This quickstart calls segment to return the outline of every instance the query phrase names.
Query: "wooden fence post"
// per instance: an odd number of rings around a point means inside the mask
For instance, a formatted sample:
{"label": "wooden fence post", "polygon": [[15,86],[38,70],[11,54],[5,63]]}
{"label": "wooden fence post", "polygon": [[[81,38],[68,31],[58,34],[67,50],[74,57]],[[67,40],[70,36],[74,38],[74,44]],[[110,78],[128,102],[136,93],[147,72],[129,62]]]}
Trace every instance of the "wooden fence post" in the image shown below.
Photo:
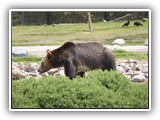
{"label": "wooden fence post", "polygon": [[90,12],[87,12],[88,20],[89,27],[89,31],[92,32],[93,31],[92,27],[91,16]]}

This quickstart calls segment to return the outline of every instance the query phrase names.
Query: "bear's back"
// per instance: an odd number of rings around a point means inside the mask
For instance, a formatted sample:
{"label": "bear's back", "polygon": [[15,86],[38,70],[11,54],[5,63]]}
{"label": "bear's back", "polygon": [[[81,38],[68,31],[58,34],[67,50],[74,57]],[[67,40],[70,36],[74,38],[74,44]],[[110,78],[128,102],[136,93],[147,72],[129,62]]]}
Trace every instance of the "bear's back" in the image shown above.
{"label": "bear's back", "polygon": [[104,50],[104,46],[102,44],[95,42],[82,43],[78,43],[66,42],[66,43],[61,46],[61,47],[54,51],[57,51],[55,52],[65,53],[72,54],[73,52],[74,56],[76,54],[91,54],[89,55],[94,54],[95,56],[95,53],[100,52],[102,52]]}
{"label": "bear's back", "polygon": [[113,53],[103,45],[99,43],[95,42],[90,42],[86,43],[77,43],[75,49],[76,53],[76,57],[78,58],[79,63],[81,67],[79,67],[83,69],[78,71],[82,71],[84,68],[84,72],[85,71],[101,68],[105,68],[103,69],[110,68],[108,69],[113,68],[115,68],[115,61]]}
{"label": "bear's back", "polygon": [[75,48],[78,53],[76,54],[82,54],[92,56],[93,55],[94,57],[97,53],[98,56],[98,54],[103,52],[104,48],[102,44],[95,42],[90,42],[86,43],[78,43],[76,44],[76,48]]}

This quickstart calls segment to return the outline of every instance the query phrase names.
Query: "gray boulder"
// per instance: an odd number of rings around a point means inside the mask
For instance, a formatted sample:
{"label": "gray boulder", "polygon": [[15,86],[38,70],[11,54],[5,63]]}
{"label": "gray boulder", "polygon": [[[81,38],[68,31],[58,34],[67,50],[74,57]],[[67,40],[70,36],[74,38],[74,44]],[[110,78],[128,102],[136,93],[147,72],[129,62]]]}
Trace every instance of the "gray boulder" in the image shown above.
{"label": "gray boulder", "polygon": [[128,64],[135,63],[133,64],[137,64],[137,60],[132,59],[128,59]]}
{"label": "gray boulder", "polygon": [[132,78],[132,82],[144,82],[146,78],[145,78],[144,74],[138,74],[140,75],[136,75]]}
{"label": "gray boulder", "polygon": [[18,79],[24,79],[26,76],[25,72],[20,70],[21,69],[15,68],[13,68],[12,71],[12,78],[13,80]]}
{"label": "gray boulder", "polygon": [[57,68],[54,68],[48,71],[49,76],[50,75],[53,75],[61,70]]}
{"label": "gray boulder", "polygon": [[61,70],[54,74],[54,76],[65,76],[64,70],[62,68]]}
{"label": "gray boulder", "polygon": [[28,64],[28,65],[24,67],[24,70],[27,72],[37,72],[38,66],[38,64],[36,63],[32,63]]}
{"label": "gray boulder", "polygon": [[116,70],[117,69],[119,73],[125,73],[125,70],[122,68],[124,67],[118,66],[117,66]]}

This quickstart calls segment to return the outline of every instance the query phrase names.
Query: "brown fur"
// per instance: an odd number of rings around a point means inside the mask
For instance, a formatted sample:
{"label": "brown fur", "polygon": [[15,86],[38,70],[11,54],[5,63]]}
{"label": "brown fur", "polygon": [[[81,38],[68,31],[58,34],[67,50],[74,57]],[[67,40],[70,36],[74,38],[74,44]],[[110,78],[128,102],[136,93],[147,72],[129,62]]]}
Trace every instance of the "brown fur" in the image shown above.
{"label": "brown fur", "polygon": [[96,42],[83,43],[79,43],[75,44],[71,42],[68,42],[66,43],[57,49],[52,51],[48,50],[47,49],[46,54],[43,58],[40,66],[38,70],[41,73],[45,72],[51,69],[52,68],[56,68],[64,66],[66,76],[67,76],[71,79],[75,77],[77,75],[84,76],[85,71],[97,69],[107,70],[116,69],[115,64],[115,59],[113,53],[108,49],[101,44]]}

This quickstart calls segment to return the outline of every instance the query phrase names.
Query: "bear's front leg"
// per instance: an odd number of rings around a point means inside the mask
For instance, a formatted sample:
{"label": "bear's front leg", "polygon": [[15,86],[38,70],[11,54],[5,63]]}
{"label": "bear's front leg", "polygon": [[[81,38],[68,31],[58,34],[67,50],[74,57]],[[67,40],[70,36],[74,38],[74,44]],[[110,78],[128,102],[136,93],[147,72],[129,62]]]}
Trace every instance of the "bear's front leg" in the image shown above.
{"label": "bear's front leg", "polygon": [[85,76],[85,72],[80,72],[79,71],[78,76],[83,77]]}
{"label": "bear's front leg", "polygon": [[77,73],[77,67],[73,60],[71,59],[69,59],[65,61],[64,64],[65,75],[71,79],[71,80],[76,77]]}

